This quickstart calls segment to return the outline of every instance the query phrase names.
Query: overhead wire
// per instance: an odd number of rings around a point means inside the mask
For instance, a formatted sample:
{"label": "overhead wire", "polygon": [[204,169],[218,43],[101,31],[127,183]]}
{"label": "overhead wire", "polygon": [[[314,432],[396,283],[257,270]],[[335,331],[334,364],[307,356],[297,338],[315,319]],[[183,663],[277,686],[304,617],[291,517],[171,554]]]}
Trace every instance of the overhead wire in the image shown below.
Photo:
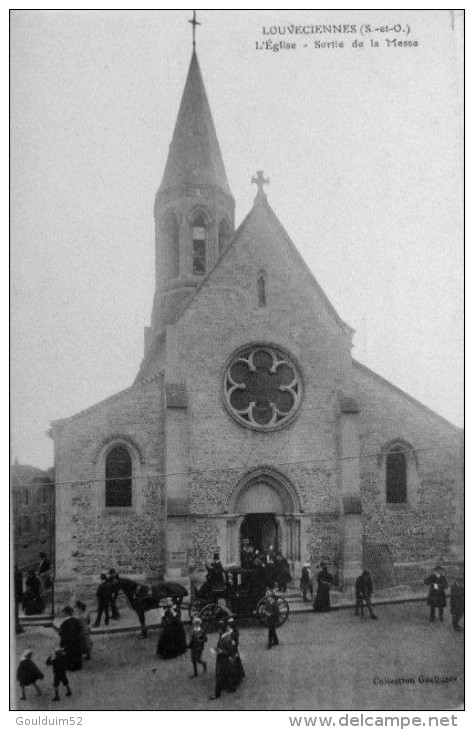
{"label": "overhead wire", "polygon": [[[134,481],[138,480],[163,478],[177,476],[188,476],[191,474],[204,474],[228,472],[241,472],[244,467],[242,464],[238,466],[228,466],[214,467],[203,469],[198,469],[192,468],[185,471],[167,472],[159,472],[143,475],[134,475],[123,477],[110,477],[114,482],[122,480],[130,480]],[[377,452],[365,454],[357,454],[346,456],[335,456],[312,459],[297,460],[277,462],[273,461],[271,465],[275,467],[334,462],[339,462],[351,460],[360,460],[376,458],[380,457],[383,450]],[[455,443],[415,449],[410,449],[390,450],[390,453],[418,453],[438,451],[460,448],[460,444]],[[101,482],[107,481],[105,475],[99,478],[95,477],[96,472],[91,473],[90,477],[77,478],[58,482],[53,482],[55,486],[73,484]],[[14,487],[38,486],[33,481],[27,484],[22,484],[14,483]]]}

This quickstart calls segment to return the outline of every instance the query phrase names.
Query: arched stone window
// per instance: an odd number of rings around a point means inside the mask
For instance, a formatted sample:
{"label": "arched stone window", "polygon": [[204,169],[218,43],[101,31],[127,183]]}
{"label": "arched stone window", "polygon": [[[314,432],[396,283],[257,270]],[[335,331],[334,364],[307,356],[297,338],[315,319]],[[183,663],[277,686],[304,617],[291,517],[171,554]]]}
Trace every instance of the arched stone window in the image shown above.
{"label": "arched stone window", "polygon": [[219,248],[219,256],[221,256],[224,250],[227,245],[229,238],[229,226],[227,221],[224,217],[219,224],[218,236]]}
{"label": "arched stone window", "polygon": [[176,278],[179,274],[179,227],[177,219],[175,215],[171,213],[165,218],[164,229],[166,260],[166,268],[167,278]]}
{"label": "arched stone window", "polygon": [[406,456],[402,449],[401,445],[396,445],[390,449],[386,456],[386,500],[388,504],[398,504],[407,502],[407,461]]}
{"label": "arched stone window", "polygon": [[106,507],[132,507],[132,458],[127,448],[122,445],[116,445],[108,453],[106,457],[105,472],[106,479],[105,502]]}
{"label": "arched stone window", "polygon": [[204,214],[199,212],[194,216],[192,226],[192,243],[193,265],[193,274],[204,275],[206,272],[206,220]]}

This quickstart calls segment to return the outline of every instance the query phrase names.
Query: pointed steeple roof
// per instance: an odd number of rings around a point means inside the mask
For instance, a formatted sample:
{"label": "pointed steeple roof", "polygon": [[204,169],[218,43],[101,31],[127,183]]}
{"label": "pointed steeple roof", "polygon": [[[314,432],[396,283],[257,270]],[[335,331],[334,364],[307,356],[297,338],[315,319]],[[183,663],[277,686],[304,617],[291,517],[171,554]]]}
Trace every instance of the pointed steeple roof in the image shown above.
{"label": "pointed steeple roof", "polygon": [[194,50],[192,57],[168,157],[160,191],[185,184],[217,185],[228,195],[232,195],[229,186],[219,145],[197,57]]}

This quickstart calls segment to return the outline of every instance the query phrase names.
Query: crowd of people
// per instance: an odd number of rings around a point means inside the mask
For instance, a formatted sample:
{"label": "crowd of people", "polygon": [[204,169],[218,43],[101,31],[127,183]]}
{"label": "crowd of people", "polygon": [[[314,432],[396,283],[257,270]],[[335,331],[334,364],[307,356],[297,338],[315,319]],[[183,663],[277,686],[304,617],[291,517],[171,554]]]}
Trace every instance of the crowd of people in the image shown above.
{"label": "crowd of people", "polygon": [[[45,661],[53,670],[54,701],[59,701],[59,686],[64,685],[67,697],[72,694],[67,673],[81,670],[83,661],[92,659],[91,616],[84,602],[77,600],[73,606],[66,606],[63,610],[65,617],[59,628],[59,646]],[[169,598],[166,603],[155,653],[164,660],[172,659],[186,653],[189,648],[192,667],[191,679],[198,677],[198,666],[202,667],[202,674],[207,673],[207,663],[204,657],[208,637],[200,616],[193,617],[190,635],[188,639],[182,620],[180,598]],[[245,549],[245,567],[257,568],[257,573],[266,579],[264,602],[268,632],[268,650],[280,644],[276,631],[279,624],[278,596],[275,592],[275,583],[280,592],[285,592],[290,578],[288,561],[271,548],[261,554],[246,544]],[[215,655],[215,691],[211,699],[220,698],[222,691],[233,692],[246,675],[239,652],[239,634],[234,617],[230,616],[219,622],[217,645],[209,651]],[[303,601],[308,601],[308,593],[313,601],[313,609],[317,612],[331,611],[330,592],[336,581],[325,563],[321,563],[316,576],[316,593],[313,599],[313,581],[308,562],[302,568],[300,583]],[[107,626],[110,617],[119,618],[116,601],[119,590],[119,575],[114,568],[107,573],[102,573],[97,591],[97,616],[94,626],[99,626],[103,615]],[[437,610],[439,619],[443,621],[447,598],[448,581],[441,566],[437,565],[423,583],[429,586],[427,600],[430,609],[429,620],[435,621]],[[20,685],[22,700],[26,699],[25,687],[33,686],[38,695],[42,693],[38,683],[45,676],[32,659],[33,650],[27,649],[22,655],[17,672],[17,679]],[[377,619],[372,606],[373,582],[369,571],[364,569],[355,582],[355,615],[363,618],[365,608],[372,619]],[[450,602],[453,630],[461,631],[460,622],[464,615],[464,578],[460,573],[451,585]],[[224,588],[224,569],[216,552],[207,567],[207,579],[201,590],[201,595],[209,597]],[[26,590],[41,592],[45,590],[45,583],[28,575]]]}
{"label": "crowd of people", "polygon": [[[59,646],[45,659],[45,665],[52,667],[54,692],[53,701],[60,701],[59,688],[61,684],[66,688],[66,697],[72,694],[67,673],[78,671],[82,668],[83,659],[90,660],[92,655],[92,644],[90,630],[90,615],[85,604],[78,600],[73,607],[68,605],[62,610],[65,617],[59,628]],[[30,647],[22,654],[17,671],[17,678],[21,691],[20,700],[26,700],[25,687],[34,686],[37,694],[42,695],[38,682],[44,678],[44,674],[32,660],[33,651]]]}
{"label": "crowd of people", "polygon": [[255,568],[259,569],[263,572],[265,584],[273,587],[276,583],[280,592],[287,593],[287,586],[291,581],[291,574],[288,560],[283,555],[280,551],[276,551],[272,544],[269,548],[263,551],[256,550],[249,542],[242,547],[241,556],[241,564],[243,568]]}

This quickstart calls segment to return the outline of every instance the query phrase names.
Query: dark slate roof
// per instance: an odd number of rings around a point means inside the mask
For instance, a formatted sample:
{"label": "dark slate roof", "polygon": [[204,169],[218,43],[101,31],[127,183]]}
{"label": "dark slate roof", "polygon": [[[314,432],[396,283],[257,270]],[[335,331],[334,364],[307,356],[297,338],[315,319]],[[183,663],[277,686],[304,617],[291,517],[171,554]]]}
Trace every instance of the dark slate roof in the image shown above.
{"label": "dark slate roof", "polygon": [[193,53],[180,106],[160,191],[188,184],[216,185],[232,197],[216,133],[196,53]]}
{"label": "dark slate roof", "polygon": [[463,434],[463,428],[457,426],[445,418],[404,391],[400,388],[384,378],[377,373],[353,358],[352,363],[355,368],[387,387],[413,404],[427,413],[450,427],[460,434]]}

